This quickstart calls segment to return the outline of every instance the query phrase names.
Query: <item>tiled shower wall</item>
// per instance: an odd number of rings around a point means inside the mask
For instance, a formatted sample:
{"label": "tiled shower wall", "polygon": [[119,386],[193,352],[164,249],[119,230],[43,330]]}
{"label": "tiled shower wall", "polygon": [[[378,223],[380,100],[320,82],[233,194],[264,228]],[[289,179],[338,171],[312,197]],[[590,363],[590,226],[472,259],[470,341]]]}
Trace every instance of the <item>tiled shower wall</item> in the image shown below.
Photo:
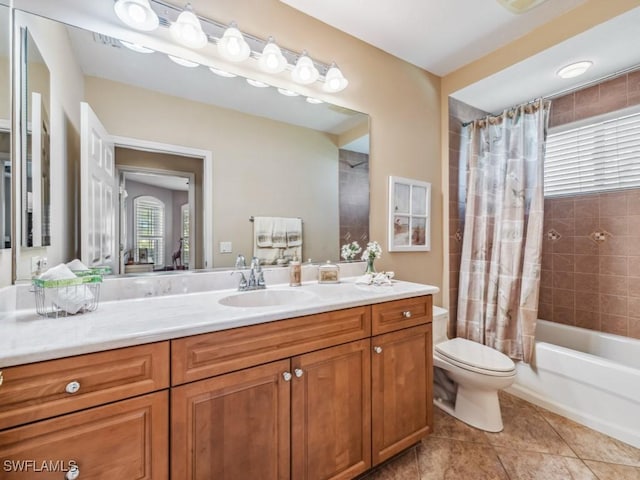
{"label": "tiled shower wall", "polygon": [[[547,320],[636,338],[640,338],[640,189],[607,193],[572,196],[545,200],[545,235],[543,247],[539,317]],[[640,71],[635,71],[553,100],[550,119],[551,127],[640,104]]]}
{"label": "tiled shower wall", "polygon": [[459,170],[460,138],[462,124],[486,116],[487,113],[449,97],[449,104],[449,235],[449,269],[450,275],[449,308],[449,338],[455,337],[455,328],[457,312],[458,288],[460,261],[462,246],[462,234],[464,230],[464,219],[461,214],[466,199],[460,197],[464,195],[459,190]]}
{"label": "tiled shower wall", "polygon": [[339,150],[339,203],[340,209],[339,213],[340,235],[338,248],[343,244],[357,241],[364,250],[369,240],[369,198],[370,194],[369,181],[369,155],[345,150]]}
{"label": "tiled shower wall", "polygon": [[551,199],[545,199],[545,234],[543,246],[539,318],[620,335],[640,338],[640,189]]}

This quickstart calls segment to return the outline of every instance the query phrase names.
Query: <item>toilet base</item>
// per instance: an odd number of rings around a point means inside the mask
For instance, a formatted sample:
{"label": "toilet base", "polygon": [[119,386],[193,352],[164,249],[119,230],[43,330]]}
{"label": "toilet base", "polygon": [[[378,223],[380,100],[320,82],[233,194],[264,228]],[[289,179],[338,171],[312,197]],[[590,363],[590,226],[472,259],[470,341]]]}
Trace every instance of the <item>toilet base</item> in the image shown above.
{"label": "toilet base", "polygon": [[448,402],[434,401],[434,404],[451,415],[469,425],[482,430],[490,432],[499,432],[503,430],[503,425],[498,395],[498,391],[493,391],[473,389],[467,389],[458,383],[458,389],[456,397],[455,406]]}

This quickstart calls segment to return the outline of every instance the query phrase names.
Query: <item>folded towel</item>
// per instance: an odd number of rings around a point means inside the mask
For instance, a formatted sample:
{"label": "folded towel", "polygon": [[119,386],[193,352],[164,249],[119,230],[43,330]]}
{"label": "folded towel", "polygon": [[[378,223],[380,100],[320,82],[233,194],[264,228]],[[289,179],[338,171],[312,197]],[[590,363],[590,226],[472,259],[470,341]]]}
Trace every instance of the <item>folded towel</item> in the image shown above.
{"label": "folded towel", "polygon": [[274,248],[287,248],[287,227],[288,219],[281,217],[277,217],[273,219],[272,246]]}
{"label": "folded towel", "polygon": [[254,229],[255,243],[256,247],[263,248],[268,248],[272,246],[273,223],[273,217],[254,217]]}
{"label": "folded towel", "polygon": [[78,259],[75,259],[70,262],[69,262],[65,265],[73,272],[80,272],[78,271],[84,272],[89,270],[89,268],[85,265]]}
{"label": "folded towel", "polygon": [[286,218],[286,225],[287,245],[290,247],[302,246],[302,220],[299,218]]}
{"label": "folded towel", "polygon": [[[93,301],[94,297],[91,291],[84,285],[73,285],[65,287],[58,287],[47,289],[48,298],[51,304],[57,308],[71,314],[75,314],[87,306]],[[39,279],[44,280],[55,280],[74,279],[78,277],[64,264],[59,264],[40,275]]]}
{"label": "folded towel", "polygon": [[392,284],[391,278],[394,276],[394,272],[382,272],[378,273],[373,273],[375,274],[368,273],[361,276],[356,279],[355,283],[364,285],[385,286],[391,286]]}

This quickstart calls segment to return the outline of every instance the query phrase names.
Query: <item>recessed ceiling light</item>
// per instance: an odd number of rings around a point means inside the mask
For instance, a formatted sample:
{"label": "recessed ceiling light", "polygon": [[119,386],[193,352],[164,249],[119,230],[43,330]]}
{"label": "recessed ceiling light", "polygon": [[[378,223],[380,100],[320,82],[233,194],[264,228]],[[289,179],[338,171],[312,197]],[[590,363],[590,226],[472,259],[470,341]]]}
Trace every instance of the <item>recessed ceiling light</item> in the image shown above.
{"label": "recessed ceiling light", "polygon": [[541,4],[547,0],[497,0],[501,5],[513,13],[520,14],[525,13]]}
{"label": "recessed ceiling light", "polygon": [[583,74],[594,64],[590,61],[579,61],[581,62],[576,62],[563,67],[557,71],[557,75],[562,78],[573,78]]}
{"label": "recessed ceiling light", "polygon": [[152,53],[155,51],[151,49],[138,44],[120,40],[120,43],[127,48],[133,51],[140,53]]}
{"label": "recessed ceiling light", "polygon": [[249,78],[248,79],[247,77],[246,82],[255,87],[261,88],[265,88],[270,86],[269,85],[263,82],[259,81]]}
{"label": "recessed ceiling light", "polygon": [[318,104],[325,103],[321,100],[317,99],[313,97],[307,97],[306,100],[307,103],[314,104]]}
{"label": "recessed ceiling light", "polygon": [[168,56],[171,60],[179,65],[186,67],[193,68],[197,67],[200,65],[198,63],[194,62],[178,57],[172,55],[168,55]]}

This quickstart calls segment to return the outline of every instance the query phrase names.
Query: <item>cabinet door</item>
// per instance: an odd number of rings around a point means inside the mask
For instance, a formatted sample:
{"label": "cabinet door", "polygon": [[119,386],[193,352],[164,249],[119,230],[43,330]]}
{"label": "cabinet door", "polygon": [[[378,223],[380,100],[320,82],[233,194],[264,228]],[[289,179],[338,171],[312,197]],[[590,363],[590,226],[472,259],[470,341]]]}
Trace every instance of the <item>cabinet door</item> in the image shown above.
{"label": "cabinet door", "polygon": [[351,479],[371,467],[371,419],[370,386],[371,372],[370,339],[366,339],[292,358],[293,379],[292,384],[292,476],[295,480],[332,479]]}
{"label": "cabinet door", "polygon": [[129,479],[140,479],[155,480],[168,479],[168,391],[163,391],[110,404],[0,432],[0,464],[1,478],[9,480],[36,479],[41,480],[66,478],[65,471],[76,465],[78,476],[73,478],[98,480]]}
{"label": "cabinet door", "polygon": [[432,350],[431,323],[371,338],[372,340],[372,398],[373,464],[375,465],[389,458],[415,443],[432,430]]}
{"label": "cabinet door", "polygon": [[178,480],[194,479],[203,480],[234,480],[241,479],[284,480],[290,478],[290,377],[284,378],[283,374],[289,371],[290,363],[287,359],[173,388],[171,393],[172,463],[172,478]]}

